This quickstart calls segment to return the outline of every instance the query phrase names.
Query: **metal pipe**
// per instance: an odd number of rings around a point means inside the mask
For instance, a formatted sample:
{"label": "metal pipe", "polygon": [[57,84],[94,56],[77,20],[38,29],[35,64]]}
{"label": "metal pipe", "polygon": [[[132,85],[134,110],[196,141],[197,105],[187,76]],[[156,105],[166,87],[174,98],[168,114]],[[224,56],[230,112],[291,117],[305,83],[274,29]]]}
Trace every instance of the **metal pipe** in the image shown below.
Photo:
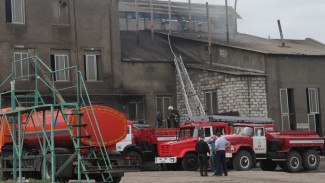
{"label": "metal pipe", "polygon": [[[51,152],[51,163],[52,161],[51,166],[52,174],[51,178],[52,183],[55,183],[55,174],[56,170],[55,165],[55,151],[54,146],[55,148],[54,135],[54,127],[55,129],[54,122],[54,107],[55,106],[51,105],[51,144],[50,148]],[[80,177],[79,181],[80,183],[81,181],[81,177]]]}
{"label": "metal pipe", "polygon": [[280,20],[277,20],[280,34],[282,45],[283,48],[285,46],[285,42],[284,42],[282,30]]}

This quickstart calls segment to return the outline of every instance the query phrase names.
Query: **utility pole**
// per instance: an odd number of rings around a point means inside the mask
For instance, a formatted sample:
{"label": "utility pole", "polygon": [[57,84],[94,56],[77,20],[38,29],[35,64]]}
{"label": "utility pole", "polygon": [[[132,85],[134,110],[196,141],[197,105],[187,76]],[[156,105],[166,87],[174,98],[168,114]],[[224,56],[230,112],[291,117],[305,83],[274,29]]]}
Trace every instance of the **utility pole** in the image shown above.
{"label": "utility pole", "polygon": [[210,63],[212,66],[212,61],[211,46],[211,37],[210,22],[209,9],[208,2],[206,2],[206,9],[207,15],[208,31],[208,48]]}
{"label": "utility pole", "polygon": [[234,16],[233,17],[235,21],[234,30],[234,38],[236,36],[237,32],[237,17],[236,19],[237,11],[237,0],[235,0],[234,11],[235,9]]}
{"label": "utility pole", "polygon": [[188,14],[189,20],[190,32],[192,35],[192,23],[191,10],[191,0],[188,0],[188,4],[189,12],[188,11],[189,16]]}
{"label": "utility pole", "polygon": [[151,20],[151,42],[153,46],[154,43],[154,32],[153,17],[153,0],[150,0],[150,6]]}
{"label": "utility pole", "polygon": [[138,45],[139,43],[139,26],[138,19],[139,21],[138,16],[138,0],[135,0],[135,4],[136,14],[136,39]]}
{"label": "utility pole", "polygon": [[225,0],[226,15],[226,27],[227,39],[227,43],[229,43],[229,31],[228,16],[228,5],[227,0]]}
{"label": "utility pole", "polygon": [[169,22],[169,35],[171,35],[171,23],[172,25],[171,18],[171,0],[169,0],[168,3],[168,8]]}

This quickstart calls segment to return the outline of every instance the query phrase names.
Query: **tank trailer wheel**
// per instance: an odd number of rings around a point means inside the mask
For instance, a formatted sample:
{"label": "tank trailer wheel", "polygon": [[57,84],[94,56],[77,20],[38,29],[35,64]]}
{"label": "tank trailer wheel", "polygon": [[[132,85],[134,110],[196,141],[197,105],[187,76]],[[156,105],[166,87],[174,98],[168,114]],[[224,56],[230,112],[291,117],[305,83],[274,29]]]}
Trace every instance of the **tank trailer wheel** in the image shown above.
{"label": "tank trailer wheel", "polygon": [[240,150],[235,156],[233,161],[233,165],[235,169],[235,170],[240,171],[246,171],[251,169],[253,165],[253,161],[252,156],[248,151],[244,150]]}
{"label": "tank trailer wheel", "polygon": [[189,171],[193,171],[197,170],[197,169],[199,166],[198,157],[197,155],[193,153],[190,153],[186,155],[185,156],[182,161],[182,165],[183,169]]}
{"label": "tank trailer wheel", "polygon": [[304,169],[309,171],[310,170],[314,170],[318,168],[320,161],[320,157],[318,153],[316,153],[318,152],[312,149],[310,149],[306,151],[303,154],[303,165]]}
{"label": "tank trailer wheel", "polygon": [[[42,179],[43,179],[45,175],[45,177],[47,181],[51,181],[52,179],[52,163],[51,154],[48,154],[46,157],[46,174],[44,173],[43,168],[44,168],[42,163],[41,171],[42,175]],[[54,166],[56,166],[55,164]],[[56,170],[56,167],[55,168]]]}
{"label": "tank trailer wheel", "polygon": [[286,170],[289,172],[299,172],[301,170],[302,164],[302,159],[301,155],[297,152],[296,151],[292,151],[288,153],[286,159],[285,163],[286,167]]}

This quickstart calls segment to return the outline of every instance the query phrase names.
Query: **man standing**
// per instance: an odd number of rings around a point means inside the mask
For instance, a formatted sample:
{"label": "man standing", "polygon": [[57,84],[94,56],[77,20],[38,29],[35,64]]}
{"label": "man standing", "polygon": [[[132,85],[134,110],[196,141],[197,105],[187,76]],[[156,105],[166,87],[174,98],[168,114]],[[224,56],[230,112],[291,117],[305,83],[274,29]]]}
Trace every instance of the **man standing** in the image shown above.
{"label": "man standing", "polygon": [[161,111],[162,111],[160,108],[156,115],[156,119],[158,123],[158,128],[162,128],[163,125],[162,120],[162,115]]}
{"label": "man standing", "polygon": [[210,144],[211,149],[211,153],[209,154],[211,154],[212,168],[213,171],[216,176],[217,173],[216,158],[215,160],[216,156],[215,151],[215,142],[217,138],[216,139],[216,135],[213,135],[208,141],[207,139],[207,143]]}
{"label": "man standing", "polygon": [[223,170],[223,172],[225,176],[228,176],[226,160],[225,155],[225,148],[230,145],[230,142],[221,137],[220,133],[217,133],[217,140],[215,142],[215,147],[217,163],[217,174],[215,175],[221,176],[221,167]]}
{"label": "man standing", "polygon": [[170,115],[167,120],[168,122],[168,128],[171,128],[171,122],[173,122],[174,128],[179,128],[179,122],[180,118],[178,110],[173,108],[174,107],[170,106],[169,105],[168,110],[170,110]]}
{"label": "man standing", "polygon": [[207,163],[208,158],[207,153],[210,153],[210,150],[208,145],[204,140],[204,136],[200,136],[200,140],[196,143],[196,145],[195,149],[198,154],[199,163],[200,167],[200,175],[203,176],[208,176],[207,171],[208,161]]}

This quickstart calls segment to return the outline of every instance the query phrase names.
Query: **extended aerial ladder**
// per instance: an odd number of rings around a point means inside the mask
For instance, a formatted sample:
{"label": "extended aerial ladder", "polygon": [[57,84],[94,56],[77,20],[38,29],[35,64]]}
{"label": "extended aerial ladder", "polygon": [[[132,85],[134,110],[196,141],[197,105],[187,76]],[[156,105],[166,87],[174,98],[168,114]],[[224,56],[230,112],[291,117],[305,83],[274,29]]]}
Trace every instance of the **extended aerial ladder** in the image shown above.
{"label": "extended aerial ladder", "polygon": [[179,57],[176,56],[171,46],[169,35],[168,34],[168,39],[170,48],[172,53],[174,56],[174,61],[177,74],[178,78],[180,82],[182,93],[185,100],[185,105],[188,113],[188,117],[190,118],[196,116],[203,116],[205,115],[205,111],[200,100],[198,96],[191,80],[188,73],[181,56]]}

